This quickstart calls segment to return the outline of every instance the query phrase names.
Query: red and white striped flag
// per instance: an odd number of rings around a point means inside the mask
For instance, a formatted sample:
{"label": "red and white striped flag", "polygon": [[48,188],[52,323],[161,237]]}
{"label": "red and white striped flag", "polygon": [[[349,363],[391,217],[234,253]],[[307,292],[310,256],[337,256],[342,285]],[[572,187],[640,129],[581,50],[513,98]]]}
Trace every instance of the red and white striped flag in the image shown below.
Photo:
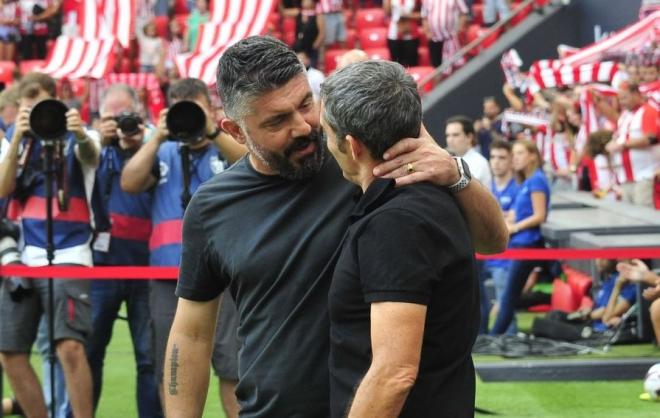
{"label": "red and white striped flag", "polygon": [[50,52],[45,65],[41,71],[57,79],[65,77],[72,79],[87,77],[99,79],[106,75],[112,67],[114,63],[114,49],[117,42],[115,38],[111,38],[104,40],[85,40],[81,38],[69,38],[61,35],[57,40],[54,47]]}
{"label": "red and white striped flag", "polygon": [[577,85],[600,82],[601,83],[611,83],[615,75],[619,70],[618,63],[610,61],[602,62],[589,63],[578,65],[565,64],[558,60],[542,60],[534,63],[530,69],[529,73],[530,83],[530,90],[534,92],[548,88],[552,88],[571,87]]}
{"label": "red and white striped flag", "polygon": [[79,34],[82,38],[87,40],[100,39],[106,39],[110,37],[115,37],[124,48],[128,47],[131,38],[135,32],[136,0],[83,0],[81,3],[81,9],[78,14],[79,18]]}
{"label": "red and white striped flag", "polygon": [[237,1],[233,0],[214,0],[211,22],[201,26],[196,47],[193,53],[179,54],[176,59],[177,68],[182,77],[198,78],[209,85],[215,84],[215,74],[218,60],[226,48],[246,37],[263,34],[266,29],[268,18],[275,5],[275,0],[265,0],[257,2],[250,0]]}

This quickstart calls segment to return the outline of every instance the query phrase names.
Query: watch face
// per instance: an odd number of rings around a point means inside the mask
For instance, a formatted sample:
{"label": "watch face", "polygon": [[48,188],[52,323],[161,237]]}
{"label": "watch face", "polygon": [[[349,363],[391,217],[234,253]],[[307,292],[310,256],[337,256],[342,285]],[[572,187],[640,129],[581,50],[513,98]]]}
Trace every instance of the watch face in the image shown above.
{"label": "watch face", "polygon": [[472,178],[468,163],[463,159],[461,157],[461,161],[463,168],[464,174],[467,179],[471,179]]}

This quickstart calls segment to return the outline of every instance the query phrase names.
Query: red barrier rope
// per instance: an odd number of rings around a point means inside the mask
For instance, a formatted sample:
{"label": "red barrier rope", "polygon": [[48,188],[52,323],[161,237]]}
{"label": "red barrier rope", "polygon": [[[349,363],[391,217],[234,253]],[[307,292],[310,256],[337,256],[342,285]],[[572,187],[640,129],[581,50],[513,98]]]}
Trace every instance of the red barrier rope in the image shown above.
{"label": "red barrier rope", "polygon": [[[0,276],[12,276],[36,278],[98,279],[163,279],[174,280],[178,278],[178,267],[115,266],[84,267],[72,266],[30,267],[19,265],[0,266]],[[599,258],[612,259],[638,258],[645,259],[660,258],[660,247],[655,248],[619,248],[597,249],[571,249],[567,248],[553,249],[511,249],[499,254],[486,256],[478,254],[476,259],[483,260],[501,259],[520,260],[582,260]]]}

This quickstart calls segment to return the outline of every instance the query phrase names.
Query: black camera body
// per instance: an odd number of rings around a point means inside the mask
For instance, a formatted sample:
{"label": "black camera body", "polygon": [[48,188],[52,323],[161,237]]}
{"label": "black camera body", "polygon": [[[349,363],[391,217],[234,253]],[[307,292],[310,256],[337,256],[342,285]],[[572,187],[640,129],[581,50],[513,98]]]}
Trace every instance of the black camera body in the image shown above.
{"label": "black camera body", "polygon": [[143,124],[143,120],[141,116],[136,113],[132,112],[122,112],[114,118],[117,123],[118,127],[124,135],[128,136],[132,136],[137,134],[141,131],[140,125]]}
{"label": "black camera body", "polygon": [[63,140],[67,133],[67,120],[66,115],[68,108],[63,102],[53,99],[47,99],[36,104],[30,113],[29,120],[30,128],[33,134],[42,139],[54,141],[55,140]]}
{"label": "black camera body", "polygon": [[194,144],[204,139],[206,124],[206,115],[203,109],[193,101],[182,100],[171,106],[167,114],[166,123],[171,139],[189,144]]}

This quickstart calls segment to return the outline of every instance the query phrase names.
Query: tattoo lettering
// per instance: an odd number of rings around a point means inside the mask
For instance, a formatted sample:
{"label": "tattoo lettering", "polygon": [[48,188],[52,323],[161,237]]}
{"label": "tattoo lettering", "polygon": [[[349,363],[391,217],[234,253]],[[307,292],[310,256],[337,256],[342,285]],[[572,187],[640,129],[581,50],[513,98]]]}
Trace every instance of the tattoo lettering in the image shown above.
{"label": "tattoo lettering", "polygon": [[178,386],[177,379],[177,373],[179,365],[178,360],[178,353],[179,349],[175,343],[172,348],[171,356],[170,361],[170,372],[169,395],[178,395],[177,386]]}

